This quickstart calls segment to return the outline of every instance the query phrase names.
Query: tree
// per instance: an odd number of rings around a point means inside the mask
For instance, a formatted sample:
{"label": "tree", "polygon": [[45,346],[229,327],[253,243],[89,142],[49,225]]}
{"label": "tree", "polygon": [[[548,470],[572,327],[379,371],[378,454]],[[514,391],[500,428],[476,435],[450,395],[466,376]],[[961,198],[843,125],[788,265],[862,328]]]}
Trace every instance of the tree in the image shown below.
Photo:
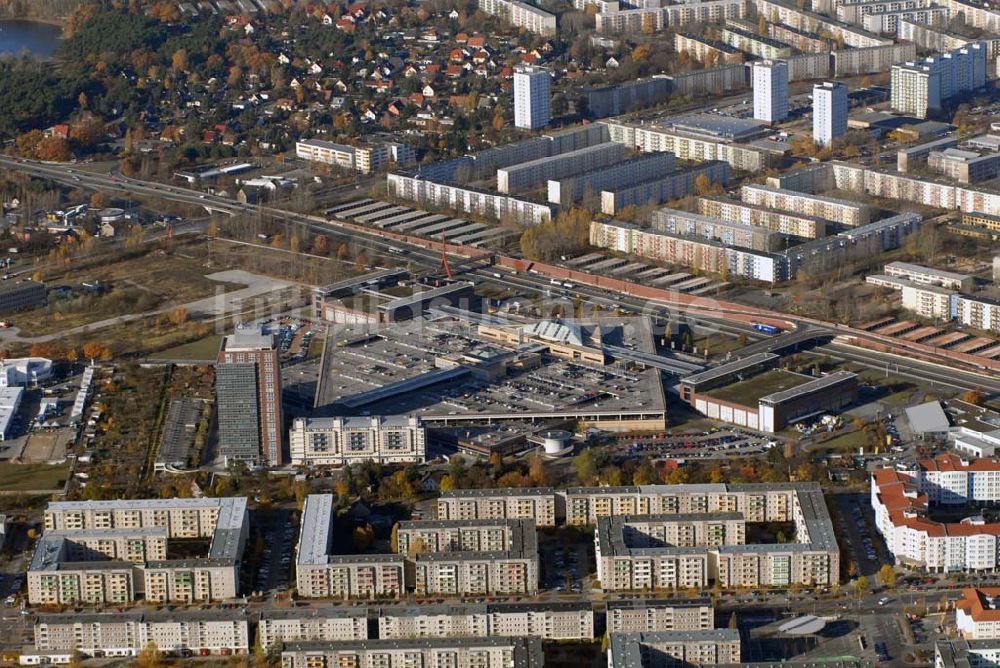
{"label": "tree", "polygon": [[758,25],[757,23],[758,34],[761,36],[768,36],[768,23],[765,16],[761,14],[758,18]]}
{"label": "tree", "polygon": [[454,479],[451,475],[446,475],[441,478],[438,485],[440,492],[448,492],[453,491],[456,487]]}
{"label": "tree", "polygon": [[890,589],[894,589],[897,581],[897,574],[893,567],[889,564],[884,564],[879,570],[878,574],[880,580],[884,586]]}
{"label": "tree", "polygon": [[984,392],[979,388],[975,388],[965,392],[961,395],[961,399],[964,401],[977,406],[981,406],[984,401]]}
{"label": "tree", "polygon": [[596,459],[593,451],[588,448],[575,457],[573,463],[577,476],[579,482],[583,485],[590,485],[597,478],[598,470]]}
{"label": "tree", "polygon": [[632,61],[638,63],[644,62],[648,60],[651,52],[649,45],[645,43],[641,43],[632,50],[631,57]]}
{"label": "tree", "polygon": [[168,319],[173,325],[178,326],[188,321],[189,317],[189,313],[185,307],[180,306],[171,310],[168,315]]}
{"label": "tree", "polygon": [[62,162],[68,162],[72,157],[68,141],[62,137],[53,136],[44,138],[35,146],[34,154],[37,159],[45,161]]}
{"label": "tree", "polygon": [[531,481],[532,485],[539,487],[544,487],[548,485],[548,473],[545,467],[545,463],[542,457],[535,455],[530,459],[528,475]]}
{"label": "tree", "polygon": [[110,199],[106,193],[98,191],[93,194],[90,199],[90,207],[96,209],[103,209],[108,207],[110,203]]}
{"label": "tree", "polygon": [[734,630],[738,629],[738,621],[737,614],[735,611],[731,614],[728,625],[728,628]]}
{"label": "tree", "polygon": [[860,598],[868,592],[870,585],[868,578],[865,576],[860,576],[855,580],[854,585],[854,589],[856,596]]}
{"label": "tree", "polygon": [[313,253],[319,255],[326,256],[329,252],[329,238],[325,235],[317,235],[313,241]]}
{"label": "tree", "polygon": [[137,656],[135,662],[136,668],[161,668],[164,664],[163,657],[156,644],[151,641],[143,648]]}
{"label": "tree", "polygon": [[82,350],[84,357],[92,361],[94,360],[103,358],[106,347],[104,344],[98,341],[91,341],[84,344]]}
{"label": "tree", "polygon": [[633,474],[633,485],[646,485],[653,484],[658,481],[657,473],[649,459],[643,459],[639,464]]}

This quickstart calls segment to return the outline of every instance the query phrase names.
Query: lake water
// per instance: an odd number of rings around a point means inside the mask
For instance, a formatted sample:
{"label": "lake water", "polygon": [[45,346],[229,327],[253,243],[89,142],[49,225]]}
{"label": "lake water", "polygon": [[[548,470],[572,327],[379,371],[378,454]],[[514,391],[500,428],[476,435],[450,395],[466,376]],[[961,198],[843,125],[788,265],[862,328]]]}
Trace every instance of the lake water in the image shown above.
{"label": "lake water", "polygon": [[0,20],[0,55],[17,54],[25,50],[38,57],[45,58],[51,56],[58,44],[61,33],[61,26],[31,21]]}

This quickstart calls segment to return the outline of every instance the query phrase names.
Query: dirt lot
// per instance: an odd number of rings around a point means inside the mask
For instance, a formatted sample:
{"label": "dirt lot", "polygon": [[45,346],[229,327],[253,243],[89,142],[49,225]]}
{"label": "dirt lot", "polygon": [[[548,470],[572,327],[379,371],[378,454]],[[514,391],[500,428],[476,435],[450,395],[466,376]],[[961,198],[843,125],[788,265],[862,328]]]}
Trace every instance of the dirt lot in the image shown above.
{"label": "dirt lot", "polygon": [[71,443],[73,434],[71,429],[55,429],[57,430],[37,431],[29,435],[25,446],[17,462],[29,464],[34,463],[42,463],[65,459],[67,446]]}

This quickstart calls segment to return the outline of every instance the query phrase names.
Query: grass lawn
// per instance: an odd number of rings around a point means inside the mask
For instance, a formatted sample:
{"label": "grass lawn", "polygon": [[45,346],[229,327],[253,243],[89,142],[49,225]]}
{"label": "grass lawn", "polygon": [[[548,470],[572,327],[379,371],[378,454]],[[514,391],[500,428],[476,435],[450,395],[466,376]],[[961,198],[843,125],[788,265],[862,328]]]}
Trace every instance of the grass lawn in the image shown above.
{"label": "grass lawn", "polygon": [[811,447],[812,450],[822,450],[833,451],[842,450],[855,451],[865,443],[864,434],[860,431],[855,430],[839,435],[827,441],[815,442]]}
{"label": "grass lawn", "polygon": [[13,491],[53,490],[60,489],[67,479],[69,474],[70,468],[69,464],[50,465],[46,464],[24,464],[0,463],[0,490]]}
{"label": "grass lawn", "polygon": [[214,361],[217,357],[221,343],[222,335],[213,334],[202,339],[164,350],[152,356],[156,359],[206,361]]}

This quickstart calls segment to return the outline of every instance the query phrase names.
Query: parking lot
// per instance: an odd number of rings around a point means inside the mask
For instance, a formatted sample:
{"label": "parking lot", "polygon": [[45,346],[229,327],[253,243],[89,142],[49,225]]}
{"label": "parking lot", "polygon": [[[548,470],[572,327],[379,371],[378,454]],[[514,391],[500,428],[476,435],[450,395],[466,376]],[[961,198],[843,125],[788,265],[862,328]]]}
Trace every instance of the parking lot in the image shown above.
{"label": "parking lot", "polygon": [[252,575],[252,589],[256,591],[285,591],[289,586],[293,548],[296,540],[295,527],[291,522],[290,511],[278,510],[261,522],[259,527],[262,543],[262,549],[257,563]]}
{"label": "parking lot", "polygon": [[834,520],[849,559],[856,565],[856,575],[873,576],[883,563],[893,563],[886,554],[884,544],[874,525],[874,518],[871,512],[870,505],[863,494],[840,494],[835,497],[838,512]]}
{"label": "parking lot", "polygon": [[627,460],[636,456],[702,458],[724,458],[762,454],[768,450],[774,441],[765,435],[743,429],[726,428],[676,435],[622,436],[616,437],[615,455]]}

